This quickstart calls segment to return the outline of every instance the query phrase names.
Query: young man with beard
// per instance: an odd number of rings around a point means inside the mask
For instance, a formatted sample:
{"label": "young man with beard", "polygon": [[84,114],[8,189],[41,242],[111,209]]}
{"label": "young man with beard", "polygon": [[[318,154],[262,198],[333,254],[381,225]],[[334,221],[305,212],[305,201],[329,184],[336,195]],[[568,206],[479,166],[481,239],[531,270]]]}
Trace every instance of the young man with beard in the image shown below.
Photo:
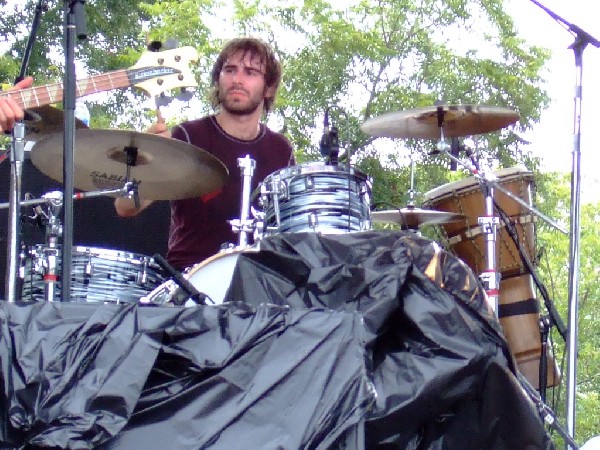
{"label": "young man with beard", "polygon": [[[252,180],[252,190],[266,177],[276,171],[294,163],[293,149],[289,141],[282,135],[271,130],[261,123],[262,116],[272,108],[281,79],[281,65],[268,45],[255,38],[238,38],[228,42],[218,56],[211,73],[212,88],[211,99],[217,112],[213,115],[183,123],[169,130],[163,122],[156,123],[147,131],[185,141],[208,152],[225,164],[229,171],[229,178],[221,190],[202,197],[172,201],[167,259],[178,271],[191,266],[217,253],[223,244],[237,242],[237,237],[233,232],[228,220],[239,218],[241,201],[242,179],[237,159],[248,155],[257,163]],[[114,201],[117,212],[122,217],[134,217],[153,202],[142,198],[137,208],[131,198],[119,198]]]}

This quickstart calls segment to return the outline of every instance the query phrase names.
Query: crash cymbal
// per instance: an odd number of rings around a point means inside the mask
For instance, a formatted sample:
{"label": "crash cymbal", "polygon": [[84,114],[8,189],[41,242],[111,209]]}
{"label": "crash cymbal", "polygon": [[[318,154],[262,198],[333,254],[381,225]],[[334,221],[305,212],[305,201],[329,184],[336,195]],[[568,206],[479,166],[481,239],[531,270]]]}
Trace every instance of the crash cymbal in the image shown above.
{"label": "crash cymbal", "polygon": [[[25,130],[25,139],[31,141],[38,141],[44,137],[64,130],[64,111],[58,108],[48,105],[27,109],[24,120]],[[83,122],[76,118],[76,128],[79,129],[89,127]]]}
{"label": "crash cymbal", "polygon": [[361,128],[365,133],[378,137],[428,139],[437,139],[441,137],[438,118],[441,117],[445,137],[449,138],[487,133],[498,130],[516,122],[519,118],[519,114],[507,108],[492,106],[464,105],[441,105],[389,113],[369,119],[362,124]]}
{"label": "crash cymbal", "polygon": [[434,210],[421,209],[412,207],[407,207],[401,209],[378,211],[371,212],[371,219],[373,223],[392,223],[400,225],[403,229],[416,229],[422,225],[431,224],[438,224],[467,219],[465,215]]}
{"label": "crash cymbal", "polygon": [[[125,148],[137,148],[138,152],[136,165],[131,167],[130,181],[137,181],[139,185],[138,191],[141,199],[158,200],[171,200],[189,198],[204,195],[219,189],[225,182],[228,176],[228,171],[221,161],[204,150],[182,141],[151,134],[125,130],[80,129],[75,132],[74,167],[73,184],[76,189],[84,191],[119,189],[124,186],[126,181],[127,160]],[[31,161],[40,171],[59,182],[63,182],[63,132],[46,137],[33,146],[31,153]]]}

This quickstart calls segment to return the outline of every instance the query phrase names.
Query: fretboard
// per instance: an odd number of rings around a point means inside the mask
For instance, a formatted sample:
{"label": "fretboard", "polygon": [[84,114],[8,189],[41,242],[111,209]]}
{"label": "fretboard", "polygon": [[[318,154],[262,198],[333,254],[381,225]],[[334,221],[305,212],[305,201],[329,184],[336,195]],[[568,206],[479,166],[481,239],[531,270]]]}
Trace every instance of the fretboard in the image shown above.
{"label": "fretboard", "polygon": [[[0,92],[0,98],[11,97],[20,107],[24,109],[42,106],[59,102],[63,100],[63,83],[54,83],[47,85],[11,91]],[[117,70],[79,80],[76,83],[76,96],[80,97],[91,94],[130,86],[131,82],[128,70]]]}

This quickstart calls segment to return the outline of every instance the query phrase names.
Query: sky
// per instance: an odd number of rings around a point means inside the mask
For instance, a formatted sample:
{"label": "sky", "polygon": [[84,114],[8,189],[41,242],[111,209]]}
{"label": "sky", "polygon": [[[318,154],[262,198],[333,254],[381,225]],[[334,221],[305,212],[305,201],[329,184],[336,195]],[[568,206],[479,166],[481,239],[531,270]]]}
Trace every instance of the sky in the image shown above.
{"label": "sky", "polygon": [[[542,165],[545,170],[571,172],[573,164],[574,136],[574,120],[575,114],[574,103],[577,69],[576,70],[574,51],[568,48],[574,41],[574,36],[542,9],[530,0],[505,0],[506,9],[513,18],[519,33],[529,43],[549,49],[553,54],[547,66],[548,70],[546,87],[552,103],[543,113],[539,124],[526,136],[531,142],[530,149],[532,153],[543,158]],[[597,107],[600,103],[600,48],[588,44],[583,53],[583,58],[581,126],[581,150],[582,198],[589,199],[598,186],[600,178],[600,143],[595,136],[595,120],[598,116]],[[600,2],[596,0],[537,0],[542,4],[563,19],[587,32],[596,39],[600,41]]]}

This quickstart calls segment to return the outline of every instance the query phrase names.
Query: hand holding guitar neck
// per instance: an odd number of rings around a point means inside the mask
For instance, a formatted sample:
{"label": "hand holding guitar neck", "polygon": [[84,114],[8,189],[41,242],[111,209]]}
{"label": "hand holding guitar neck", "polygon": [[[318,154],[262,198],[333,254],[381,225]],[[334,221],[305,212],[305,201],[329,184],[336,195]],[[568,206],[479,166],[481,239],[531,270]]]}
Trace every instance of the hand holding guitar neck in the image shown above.
{"label": "hand holding guitar neck", "polygon": [[[0,97],[0,132],[7,132],[11,131],[16,121],[24,120],[24,109],[10,96],[6,96],[4,97]],[[26,77],[9,90],[14,90],[25,89],[31,87],[33,83],[33,77]]]}

